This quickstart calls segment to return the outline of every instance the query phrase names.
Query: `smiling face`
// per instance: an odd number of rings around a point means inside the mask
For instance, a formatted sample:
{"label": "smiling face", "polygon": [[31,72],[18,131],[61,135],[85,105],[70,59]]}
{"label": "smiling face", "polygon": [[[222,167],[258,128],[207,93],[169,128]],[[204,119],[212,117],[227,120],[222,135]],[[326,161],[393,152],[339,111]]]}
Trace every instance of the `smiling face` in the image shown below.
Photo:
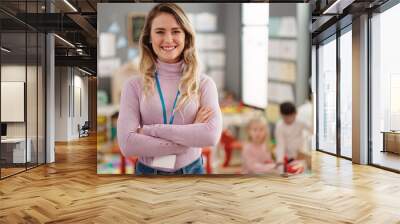
{"label": "smiling face", "polygon": [[185,45],[185,32],[178,23],[173,15],[166,13],[161,13],[153,19],[151,26],[151,30],[150,37],[153,51],[157,56],[160,61],[167,63],[176,63],[181,59],[181,55],[184,49]]}

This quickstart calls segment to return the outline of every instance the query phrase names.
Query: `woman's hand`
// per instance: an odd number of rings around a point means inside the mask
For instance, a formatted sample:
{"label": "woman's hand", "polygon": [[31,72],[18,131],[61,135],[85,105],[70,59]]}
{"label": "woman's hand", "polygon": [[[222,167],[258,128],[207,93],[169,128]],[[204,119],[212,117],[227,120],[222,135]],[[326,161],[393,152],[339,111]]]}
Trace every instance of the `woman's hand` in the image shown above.
{"label": "woman's hand", "polygon": [[196,119],[195,119],[194,123],[207,123],[211,117],[211,116],[213,112],[211,108],[209,107],[200,107],[200,108],[196,115]]}

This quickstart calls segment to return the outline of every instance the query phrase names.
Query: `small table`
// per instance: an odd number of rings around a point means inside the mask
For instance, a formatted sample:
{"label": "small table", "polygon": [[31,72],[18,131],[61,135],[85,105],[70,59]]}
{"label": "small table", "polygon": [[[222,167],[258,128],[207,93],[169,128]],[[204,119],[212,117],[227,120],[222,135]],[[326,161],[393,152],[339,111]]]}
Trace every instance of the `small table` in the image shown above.
{"label": "small table", "polygon": [[390,152],[398,154],[400,154],[400,131],[384,131],[380,132],[383,134],[383,148],[382,152]]}
{"label": "small table", "polygon": [[246,126],[250,120],[260,113],[260,111],[251,108],[245,107],[244,107],[239,111],[232,111],[222,108],[221,107],[222,113],[222,117],[223,129],[228,129],[232,131],[233,131],[234,136],[235,136],[240,139],[246,136],[246,134],[242,132],[244,131]]}
{"label": "small table", "polygon": [[25,155],[25,138],[7,138],[5,139],[1,139],[1,153],[2,159],[5,159],[6,163],[13,163],[15,164],[20,163],[31,162],[31,145],[32,143],[30,138],[26,139],[27,144],[26,153]]}
{"label": "small table", "polygon": [[240,127],[246,126],[249,121],[253,118],[254,118],[257,112],[256,110],[248,108],[244,108],[242,111],[238,112],[227,112],[223,110],[222,111],[223,124],[223,128],[228,128],[233,126]]}

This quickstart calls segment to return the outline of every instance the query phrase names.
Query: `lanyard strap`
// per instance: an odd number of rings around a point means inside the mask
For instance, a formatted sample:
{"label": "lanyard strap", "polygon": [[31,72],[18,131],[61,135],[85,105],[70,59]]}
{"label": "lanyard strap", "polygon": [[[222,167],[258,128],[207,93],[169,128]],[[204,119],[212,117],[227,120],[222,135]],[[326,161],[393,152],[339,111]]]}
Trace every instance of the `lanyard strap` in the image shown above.
{"label": "lanyard strap", "polygon": [[[162,107],[163,114],[163,118],[164,124],[167,124],[167,118],[165,102],[163,96],[163,95],[160,84],[158,76],[158,74],[156,71],[155,76],[157,88],[159,94]],[[180,92],[178,89],[174,102],[173,107],[171,111],[171,116],[169,122],[169,124],[173,124],[174,118],[175,109],[178,98],[180,94]]]}

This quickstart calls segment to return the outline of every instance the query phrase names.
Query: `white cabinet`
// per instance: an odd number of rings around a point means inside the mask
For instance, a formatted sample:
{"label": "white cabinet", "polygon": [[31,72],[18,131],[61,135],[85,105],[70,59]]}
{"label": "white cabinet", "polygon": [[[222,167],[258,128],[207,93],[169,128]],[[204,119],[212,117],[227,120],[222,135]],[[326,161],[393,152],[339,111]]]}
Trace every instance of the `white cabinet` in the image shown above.
{"label": "white cabinet", "polygon": [[[33,160],[31,159],[32,155],[31,150],[32,146],[32,142],[30,138],[27,139],[27,149],[25,152],[25,139],[23,138],[9,138],[5,139],[2,139],[1,142],[2,148],[2,152],[6,152],[8,155],[6,159],[6,161],[14,163],[21,163],[30,162]],[[12,161],[11,158],[11,154],[12,156]],[[27,159],[27,161],[24,160]]]}

